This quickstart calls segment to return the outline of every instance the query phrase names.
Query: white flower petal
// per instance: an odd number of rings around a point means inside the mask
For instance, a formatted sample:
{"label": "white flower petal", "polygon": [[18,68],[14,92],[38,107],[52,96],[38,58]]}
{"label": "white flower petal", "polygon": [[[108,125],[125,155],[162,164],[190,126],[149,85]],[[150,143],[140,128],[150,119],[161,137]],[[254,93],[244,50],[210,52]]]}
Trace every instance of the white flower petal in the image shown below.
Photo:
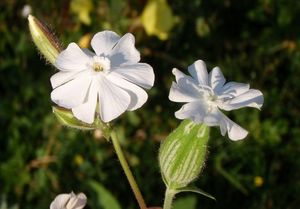
{"label": "white flower petal", "polygon": [[220,122],[221,135],[222,133],[223,137],[226,133],[226,132],[228,133],[228,137],[232,140],[235,141],[243,139],[247,136],[248,132],[249,131],[247,131],[231,120],[226,116],[223,113],[223,116]]}
{"label": "white flower petal", "polygon": [[141,88],[138,86],[134,84],[133,84],[126,80],[118,77],[114,75],[110,74],[107,77],[107,79],[114,83],[116,85],[120,87],[127,92],[130,96],[130,103],[127,109],[127,110],[131,111],[135,110],[139,108],[147,101],[148,97],[147,93]]}
{"label": "white flower petal", "polygon": [[208,74],[205,62],[202,61],[202,60],[198,60],[190,66],[188,67],[188,71],[197,82],[202,85],[208,85]]}
{"label": "white flower petal", "polygon": [[177,83],[182,79],[186,79],[192,82],[196,85],[197,85],[197,82],[190,76],[185,74],[176,68],[173,68],[172,70],[172,74],[175,75],[175,79]]}
{"label": "white flower petal", "polygon": [[66,205],[65,209],[82,209],[85,205],[87,200],[86,196],[82,193],[81,193],[77,195],[76,195],[72,192],[70,195],[70,199]]}
{"label": "white flower petal", "polygon": [[92,57],[96,55],[95,53],[90,50],[86,48],[82,48],[82,50],[87,56]]}
{"label": "white flower petal", "polygon": [[122,64],[135,64],[139,62],[140,60],[140,55],[139,51],[135,48],[134,43],[135,45],[135,40],[134,36],[130,33],[127,33],[118,41],[116,45],[111,52],[111,55],[110,53],[109,57],[111,61],[111,66],[112,68],[120,66]]}
{"label": "white flower petal", "polygon": [[250,89],[250,90],[220,105],[220,109],[221,108],[227,111],[228,111],[241,108],[244,107],[253,107],[259,109],[260,109],[263,104],[264,99],[261,91],[253,89]]}
{"label": "white flower petal", "polygon": [[212,105],[209,109],[209,110],[206,114],[203,120],[203,124],[204,123],[208,126],[219,126],[220,122],[221,118],[222,120],[223,114],[217,107],[212,107]]}
{"label": "white flower petal", "polygon": [[154,74],[153,70],[151,66],[145,63],[138,63],[136,64],[128,65],[124,65],[117,68],[111,69],[113,70],[109,73],[111,74],[118,77],[125,79],[131,82],[144,88],[148,89],[152,87],[154,83]]}
{"label": "white flower petal", "polygon": [[91,41],[91,45],[94,50],[98,56],[108,56],[111,52],[113,48],[119,40],[120,38],[121,37],[114,32],[112,31],[102,31],[104,32],[99,32],[96,34],[94,36]]}
{"label": "white flower petal", "polygon": [[84,103],[83,103],[76,107],[72,108],[72,111],[75,117],[80,120],[86,123],[88,123],[90,124],[94,122],[95,117],[95,113],[97,102],[98,95],[99,85],[97,81],[93,80],[90,85],[88,93]]}
{"label": "white flower petal", "polygon": [[183,88],[176,83],[174,82],[172,82],[172,85],[169,94],[169,98],[171,101],[178,102],[190,102],[195,101],[199,99],[199,95],[192,91],[191,92],[189,87],[187,87]]}
{"label": "white flower petal", "polygon": [[99,106],[101,119],[105,122],[108,122],[116,118],[128,109],[130,102],[130,97],[128,93],[124,90],[117,86],[113,83],[108,80],[103,76],[99,77],[99,90],[100,88],[99,96],[100,104]]}
{"label": "white flower petal", "polygon": [[53,89],[77,77],[81,76],[81,74],[85,74],[87,72],[77,71],[62,71],[58,72],[52,76],[51,75],[50,81]]}
{"label": "white flower petal", "polygon": [[215,67],[210,73],[209,76],[209,80],[210,86],[216,94],[220,94],[220,93],[222,90],[223,85],[224,85],[226,80],[225,79],[219,67]]}
{"label": "white flower petal", "polygon": [[90,77],[86,75],[78,77],[58,87],[51,92],[51,97],[52,101],[59,105],[59,106],[64,107],[69,109],[77,106],[83,103],[84,100],[87,93],[87,91],[91,81]]}
{"label": "white flower petal", "polygon": [[208,106],[207,106],[205,102],[197,101],[195,102],[191,102],[184,105],[183,105],[181,109],[176,112],[175,113],[175,117],[179,119],[189,119],[196,123],[204,122],[203,121],[204,117],[205,118]]}
{"label": "white flower petal", "polygon": [[226,98],[224,97],[230,98],[235,97],[246,92],[250,89],[250,85],[248,84],[241,83],[235,82],[229,82],[225,84],[222,89],[219,93],[221,97]]}
{"label": "white flower petal", "polygon": [[61,194],[60,195],[56,196],[56,198],[54,199],[50,205],[50,209],[65,209],[65,207],[67,203],[71,197],[70,194]]}
{"label": "white flower petal", "polygon": [[178,88],[182,89],[182,91],[183,91],[189,94],[189,95],[193,95],[199,97],[200,93],[199,88],[200,88],[195,80],[191,77],[187,75],[186,75],[179,70],[175,68],[172,71],[172,72],[175,76],[176,81],[178,86]]}
{"label": "white flower petal", "polygon": [[78,194],[77,195],[77,201],[75,205],[74,204],[74,209],[81,209],[86,205],[87,199],[86,195],[84,193],[80,193]]}
{"label": "white flower petal", "polygon": [[88,61],[89,63],[90,57],[84,53],[76,43],[70,43],[67,48],[60,53],[57,58],[55,64],[55,66],[59,69],[63,71],[79,71],[84,70],[88,67],[87,66]]}

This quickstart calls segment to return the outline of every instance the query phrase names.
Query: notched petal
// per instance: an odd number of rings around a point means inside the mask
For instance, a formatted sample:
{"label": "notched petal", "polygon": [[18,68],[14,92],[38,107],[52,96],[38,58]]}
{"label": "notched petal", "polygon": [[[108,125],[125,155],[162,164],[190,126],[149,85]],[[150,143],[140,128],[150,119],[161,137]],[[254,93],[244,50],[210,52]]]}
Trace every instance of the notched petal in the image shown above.
{"label": "notched petal", "polygon": [[188,71],[197,82],[202,85],[208,85],[208,74],[205,62],[201,60],[197,60],[197,61],[188,67]]}
{"label": "notched petal", "polygon": [[127,33],[117,42],[115,46],[112,50],[109,56],[111,63],[112,68],[117,67],[121,65],[127,64],[129,65],[138,63],[140,60],[140,55],[139,51],[135,48],[135,40],[134,36],[130,33]]}
{"label": "notched petal", "polygon": [[55,66],[59,69],[63,71],[77,71],[84,70],[87,68],[87,64],[89,61],[89,56],[84,53],[79,46],[75,43],[70,43],[67,48],[60,53],[57,58],[55,62]]}
{"label": "notched petal", "polygon": [[117,43],[120,40],[120,36],[115,33],[116,32],[110,31],[103,31],[101,32],[97,32],[99,33],[95,34],[91,41],[91,45],[94,50],[98,56],[108,56],[111,52],[113,48]]}
{"label": "notched petal", "polygon": [[248,134],[248,131],[243,128],[228,118],[227,116],[223,115],[223,117],[220,122],[220,126],[222,135],[224,136],[226,132],[228,133],[228,137],[232,140],[235,141],[244,139]]}

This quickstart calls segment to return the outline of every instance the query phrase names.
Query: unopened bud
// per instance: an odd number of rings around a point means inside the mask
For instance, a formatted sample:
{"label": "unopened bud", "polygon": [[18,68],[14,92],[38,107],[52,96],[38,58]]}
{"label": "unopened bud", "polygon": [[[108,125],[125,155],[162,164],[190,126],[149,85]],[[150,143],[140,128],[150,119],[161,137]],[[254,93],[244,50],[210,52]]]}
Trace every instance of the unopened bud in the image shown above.
{"label": "unopened bud", "polygon": [[209,137],[209,128],[204,124],[196,124],[189,120],[184,120],[165,140],[162,144],[160,148],[159,157],[160,168],[163,176],[164,181],[167,187],[174,190],[182,188],[187,186],[191,182],[198,177],[203,166],[204,166],[207,149],[207,145]]}
{"label": "unopened bud", "polygon": [[91,124],[85,123],[77,119],[73,114],[71,110],[59,107],[54,106],[52,107],[53,111],[53,112],[60,123],[65,126],[72,128],[83,130],[89,130],[100,129],[102,132],[103,136],[107,139],[109,139],[111,129],[108,123],[105,123],[101,121],[98,117],[96,117],[94,123]]}
{"label": "unopened bud", "polygon": [[41,53],[46,59],[48,61],[52,64],[54,65],[57,57],[62,50],[57,38],[54,35],[49,29],[48,27],[33,16],[29,14],[28,18],[30,31],[33,41]]}
{"label": "unopened bud", "polygon": [[61,194],[57,196],[56,197],[52,202],[50,206],[50,209],[82,209],[85,207],[87,200],[87,198],[85,194],[81,193],[77,194],[77,195],[72,192],[69,194]]}

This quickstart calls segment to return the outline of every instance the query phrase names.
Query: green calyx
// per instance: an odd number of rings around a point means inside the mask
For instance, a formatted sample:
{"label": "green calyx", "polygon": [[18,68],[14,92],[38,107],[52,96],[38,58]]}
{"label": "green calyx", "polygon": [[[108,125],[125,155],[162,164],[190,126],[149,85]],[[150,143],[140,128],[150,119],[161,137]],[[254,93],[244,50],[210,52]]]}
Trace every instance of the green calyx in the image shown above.
{"label": "green calyx", "polygon": [[205,159],[207,151],[207,145],[209,137],[209,128],[204,124],[196,124],[189,120],[184,120],[165,140],[162,144],[160,148],[159,155],[159,162],[164,182],[169,189],[175,190],[179,190],[185,187],[199,176],[202,169],[205,163]]}
{"label": "green calyx", "polygon": [[92,124],[85,123],[77,119],[73,114],[71,110],[55,106],[52,107],[53,112],[60,123],[65,126],[72,128],[83,130],[90,130],[99,129],[102,131],[103,135],[107,140],[110,138],[111,128],[109,124],[107,123],[105,123],[98,117],[97,116]]}

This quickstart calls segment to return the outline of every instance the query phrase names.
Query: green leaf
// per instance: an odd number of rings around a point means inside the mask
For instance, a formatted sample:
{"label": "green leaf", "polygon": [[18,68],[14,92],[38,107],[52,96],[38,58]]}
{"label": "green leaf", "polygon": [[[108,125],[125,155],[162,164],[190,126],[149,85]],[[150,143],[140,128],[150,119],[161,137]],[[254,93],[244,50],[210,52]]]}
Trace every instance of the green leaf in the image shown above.
{"label": "green leaf", "polygon": [[176,193],[183,192],[191,192],[195,193],[200,194],[216,201],[215,197],[214,197],[208,193],[196,187],[188,186],[189,187],[185,187],[180,189],[175,190],[178,192]]}
{"label": "green leaf", "polygon": [[243,193],[247,195],[248,193],[248,192],[244,186],[237,180],[237,178],[225,170],[222,165],[222,160],[224,156],[224,154],[221,154],[216,157],[215,166],[217,171],[224,177],[234,186]]}
{"label": "green leaf", "polygon": [[99,183],[95,181],[89,181],[88,184],[95,193],[96,191],[97,197],[98,205],[102,207],[104,209],[121,209],[121,207],[119,203],[116,199],[104,186]]}

